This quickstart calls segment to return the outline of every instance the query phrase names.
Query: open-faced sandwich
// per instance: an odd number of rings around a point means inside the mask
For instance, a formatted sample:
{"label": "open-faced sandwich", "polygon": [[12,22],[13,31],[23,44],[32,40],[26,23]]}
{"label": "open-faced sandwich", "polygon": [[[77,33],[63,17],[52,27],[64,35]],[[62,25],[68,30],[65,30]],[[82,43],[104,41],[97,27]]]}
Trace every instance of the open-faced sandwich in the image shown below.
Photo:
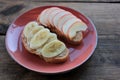
{"label": "open-faced sandwich", "polygon": [[62,9],[57,7],[50,7],[52,8],[48,8],[42,11],[38,17],[37,21],[38,21],[39,24],[43,25],[48,28],[52,31],[56,33],[58,36],[59,37],[61,37],[66,40],[71,44],[78,44],[82,41],[83,37],[83,33],[81,33],[87,30],[87,26],[84,22],[68,11]]}
{"label": "open-faced sandwich", "polygon": [[[65,40],[69,42],[67,43],[74,44],[78,44],[82,41],[83,37],[83,32],[87,30],[87,25],[81,20],[71,13],[67,11],[57,7],[53,7],[45,9],[40,13],[40,14],[37,19],[37,22],[29,22],[24,28],[22,35],[22,41],[24,46],[29,52],[37,55],[41,57],[40,58],[46,61],[47,62],[54,63],[58,63],[65,62],[67,60],[69,53],[69,51],[65,44],[61,41],[59,40],[60,38]],[[57,37],[58,35],[59,39]],[[53,32],[55,33],[52,33]]]}
{"label": "open-faced sandwich", "polygon": [[64,43],[57,39],[57,35],[54,33],[52,33],[48,30],[50,29],[45,28],[42,26],[37,24],[37,22],[29,22],[24,28],[24,29],[22,33],[22,41],[24,46],[29,52],[37,55],[41,57],[40,58],[46,61],[46,62],[53,63],[59,63],[64,62],[66,61],[68,57],[69,51]]}

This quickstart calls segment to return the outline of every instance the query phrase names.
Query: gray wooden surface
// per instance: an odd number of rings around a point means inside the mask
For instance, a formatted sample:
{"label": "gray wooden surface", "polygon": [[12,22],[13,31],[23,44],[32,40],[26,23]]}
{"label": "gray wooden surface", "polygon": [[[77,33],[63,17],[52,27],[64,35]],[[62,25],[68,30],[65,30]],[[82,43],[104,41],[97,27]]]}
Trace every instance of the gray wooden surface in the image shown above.
{"label": "gray wooden surface", "polygon": [[[93,3],[69,2],[44,2],[39,2],[39,0],[31,1],[25,0],[27,1],[21,0],[23,1],[17,1],[13,0],[9,1],[10,0],[4,1],[0,0],[0,80],[120,80],[120,4],[118,3]],[[10,23],[20,14],[28,10],[38,6],[44,6],[46,5],[57,5],[69,7],[81,12],[88,16],[94,23],[98,32],[98,44],[96,49],[94,53],[90,59],[85,63],[79,67],[69,72],[63,74],[49,75],[45,75],[28,70],[19,65],[11,58],[6,50],[5,45],[5,34]],[[95,1],[101,1],[99,0],[92,0]],[[108,1],[110,0],[106,0],[104,1]]]}
{"label": "gray wooden surface", "polygon": [[[97,3],[100,2],[116,2],[114,3],[119,2],[120,2],[120,0],[22,0],[20,1],[24,1],[27,2],[25,1],[30,2],[88,2],[86,3],[93,2]],[[16,1],[14,0],[4,0],[8,2],[9,1]],[[18,1],[20,0],[16,0]],[[3,0],[1,0],[1,1],[2,1]]]}

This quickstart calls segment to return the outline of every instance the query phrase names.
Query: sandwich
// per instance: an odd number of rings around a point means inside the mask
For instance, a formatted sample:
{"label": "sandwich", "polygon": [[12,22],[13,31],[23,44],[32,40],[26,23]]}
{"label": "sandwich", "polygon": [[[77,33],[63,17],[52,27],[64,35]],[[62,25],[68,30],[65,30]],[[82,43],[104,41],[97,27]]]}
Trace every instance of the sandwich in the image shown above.
{"label": "sandwich", "polygon": [[45,27],[50,29],[51,31],[56,33],[60,39],[62,37],[64,40],[71,44],[75,44],[75,45],[80,43],[82,41],[83,37],[83,31],[84,33],[87,29],[87,26],[82,20],[78,18],[73,14],[70,12],[60,8],[56,7],[49,7],[51,8],[47,8],[42,11],[39,15],[37,19],[37,21],[40,25],[44,25]]}
{"label": "sandwich", "polygon": [[64,62],[68,59],[69,51],[65,44],[61,41],[58,39],[56,34],[51,32],[50,31],[49,29],[44,27],[45,26],[40,25],[36,22],[34,21],[30,21],[32,22],[27,23],[24,28],[22,34],[22,42],[26,50],[30,53],[37,55],[46,62],[53,63],[60,63]]}

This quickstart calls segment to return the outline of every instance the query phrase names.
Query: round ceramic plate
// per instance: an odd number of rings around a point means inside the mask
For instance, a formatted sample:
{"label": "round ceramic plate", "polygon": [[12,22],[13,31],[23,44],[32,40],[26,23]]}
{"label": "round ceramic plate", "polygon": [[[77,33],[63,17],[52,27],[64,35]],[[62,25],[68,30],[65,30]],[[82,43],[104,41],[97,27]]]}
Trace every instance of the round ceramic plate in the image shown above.
{"label": "round ceramic plate", "polygon": [[[34,71],[44,73],[58,73],[68,71],[77,67],[84,63],[93,53],[94,49],[95,50],[97,43],[97,33],[95,27],[91,21],[91,20],[86,17],[82,14],[81,13],[69,8],[61,6],[44,6],[42,7],[38,7],[28,11],[19,16],[15,21],[13,21],[8,30],[6,36],[6,47],[8,52],[13,59],[18,63],[26,68],[27,68]],[[70,51],[69,55],[69,59],[64,63],[60,64],[53,64],[47,63],[39,58],[38,56],[31,54],[25,49],[21,41],[21,33],[24,27],[28,22],[32,21],[36,21],[36,20],[38,16],[41,12],[42,11],[47,8],[51,8],[49,7],[58,7],[68,11],[72,13],[77,17],[81,19],[83,22],[87,24],[88,28],[87,32],[85,33],[84,38],[80,44],[80,45],[75,47],[73,46],[67,46]]]}

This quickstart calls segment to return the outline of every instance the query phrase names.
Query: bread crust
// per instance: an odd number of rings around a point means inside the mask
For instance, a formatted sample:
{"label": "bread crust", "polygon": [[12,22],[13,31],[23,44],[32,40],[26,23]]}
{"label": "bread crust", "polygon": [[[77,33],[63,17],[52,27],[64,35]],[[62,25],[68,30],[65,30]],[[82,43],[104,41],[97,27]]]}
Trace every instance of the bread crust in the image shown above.
{"label": "bread crust", "polygon": [[21,38],[22,36],[22,42],[26,50],[32,54],[38,55],[40,58],[41,60],[42,58],[45,62],[54,63],[62,63],[66,61],[67,61],[69,54],[69,50],[66,48],[61,54],[51,58],[49,58],[43,57],[39,52],[39,56],[35,49],[31,49],[27,43],[27,39],[24,35],[22,31]]}

